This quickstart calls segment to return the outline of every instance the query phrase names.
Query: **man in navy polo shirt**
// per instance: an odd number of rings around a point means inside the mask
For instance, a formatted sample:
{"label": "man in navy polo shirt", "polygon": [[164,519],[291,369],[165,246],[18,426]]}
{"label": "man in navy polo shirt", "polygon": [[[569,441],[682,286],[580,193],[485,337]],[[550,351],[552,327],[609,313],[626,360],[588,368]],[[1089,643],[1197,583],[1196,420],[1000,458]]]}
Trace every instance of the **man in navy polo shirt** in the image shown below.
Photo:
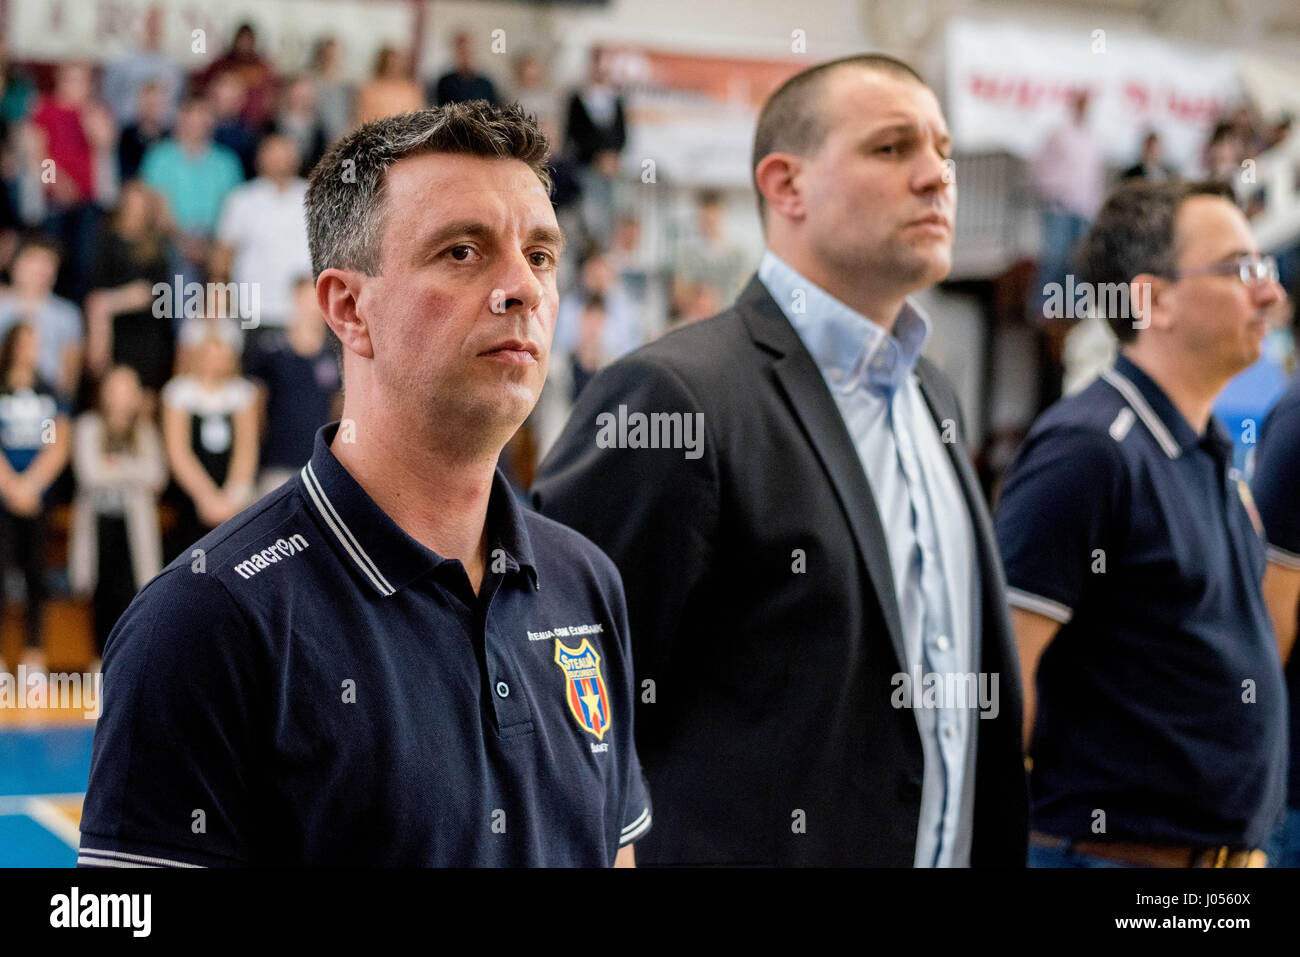
{"label": "man in navy polo shirt", "polygon": [[1270,866],[1300,867],[1300,760],[1295,755],[1300,742],[1300,658],[1294,650],[1300,612],[1300,382],[1298,378],[1273,407],[1262,425],[1255,456],[1252,486],[1266,532],[1268,562],[1262,586],[1286,671],[1290,708],[1290,744],[1287,810],[1270,846]]}
{"label": "man in navy polo shirt", "polygon": [[518,506],[495,461],[537,400],[544,379],[557,302],[555,267],[564,242],[548,198],[545,139],[522,113],[472,102],[381,120],[347,136],[315,167],[306,209],[319,304],[342,345],[346,394],[342,421],[319,431],[310,461],[292,481],[202,539],[141,592],[107,641],[104,713],[97,728],[78,863],[97,866],[350,865],[632,865],[632,843],[650,827],[650,807],[632,739],[632,673],[623,589],[613,563],[579,534]]}
{"label": "man in navy polo shirt", "polygon": [[1031,864],[1039,866],[1246,866],[1256,864],[1282,803],[1287,741],[1284,679],[1260,587],[1266,553],[1246,484],[1232,468],[1232,443],[1210,411],[1227,380],[1258,359],[1270,312],[1282,299],[1274,262],[1262,257],[1227,186],[1135,183],[1117,189],[1104,205],[1079,255],[1085,279],[1098,291],[1124,289],[1125,298],[1107,295],[1121,351],[1113,366],[1081,393],[1056,404],[1036,422],[1007,478],[996,518],[1026,687],[1025,725],[1032,762]]}

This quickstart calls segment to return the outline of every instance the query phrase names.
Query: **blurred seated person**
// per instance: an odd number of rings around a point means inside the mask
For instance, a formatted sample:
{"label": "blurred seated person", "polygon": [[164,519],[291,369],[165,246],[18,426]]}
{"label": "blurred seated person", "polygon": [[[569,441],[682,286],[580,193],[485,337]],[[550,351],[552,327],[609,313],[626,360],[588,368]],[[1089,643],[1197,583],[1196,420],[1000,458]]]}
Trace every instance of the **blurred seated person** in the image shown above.
{"label": "blurred seated person", "polygon": [[651,337],[643,326],[641,313],[632,297],[628,293],[605,252],[594,246],[586,250],[579,265],[578,286],[561,297],[558,308],[553,347],[555,351],[574,353],[577,344],[582,312],[590,296],[597,295],[603,300],[606,319],[603,327],[602,338],[604,353],[612,360],[620,357],[648,341]]}
{"label": "blurred seated person", "polygon": [[163,84],[155,79],[144,83],[139,88],[138,100],[134,119],[122,128],[119,138],[117,151],[120,179],[124,183],[137,176],[145,154],[149,147],[169,136],[171,131],[165,120],[166,94]]}
{"label": "blurred seated person", "polygon": [[250,23],[245,22],[237,27],[229,50],[215,60],[199,75],[199,86],[205,91],[226,75],[236,77],[245,93],[241,102],[241,119],[248,128],[256,130],[264,124],[269,116],[275,85],[275,76],[272,66],[258,53],[256,32]]}
{"label": "blurred seated person", "polygon": [[477,70],[474,60],[474,38],[472,33],[463,30],[457,32],[453,39],[453,69],[442,75],[427,93],[430,104],[439,106],[454,102],[464,102],[472,100],[485,100],[494,106],[498,105],[498,95],[492,80],[486,75]]}
{"label": "blurred seated person", "polygon": [[136,372],[141,386],[148,391],[146,405],[152,410],[157,395],[174,373],[175,334],[169,309],[161,318],[155,314],[154,286],[165,283],[171,296],[173,280],[165,205],[158,194],[138,180],[124,184],[118,207],[109,220],[101,240],[90,293],[86,299],[87,339],[87,364],[90,374],[97,378],[105,374],[110,365],[126,365]]}
{"label": "blurred seated person", "polygon": [[1121,180],[1136,179],[1144,179],[1154,181],[1173,179],[1177,174],[1173,167],[1163,162],[1162,156],[1163,150],[1159,135],[1154,131],[1149,131],[1144,138],[1141,153],[1137,163],[1125,169],[1121,174]]}
{"label": "blurred seated person", "polygon": [[237,357],[227,341],[213,331],[195,344],[187,359],[188,371],[169,382],[162,392],[164,446],[174,486],[168,497],[178,512],[176,526],[169,540],[167,560],[184,552],[208,532],[252,503],[257,468],[258,438],[256,387],[238,374]]}
{"label": "blurred seated person", "polygon": [[422,110],[426,104],[424,95],[412,75],[410,57],[407,52],[392,46],[384,46],[377,52],[374,73],[371,79],[361,85],[357,92],[355,126],[377,119]]}
{"label": "blurred seated person", "polygon": [[[736,298],[744,284],[757,265],[740,244],[732,241],[727,235],[725,227],[725,206],[722,194],[715,190],[704,190],[697,197],[696,231],[679,246],[673,268],[675,284],[708,284],[718,289],[724,302],[729,302]],[[675,288],[674,296],[680,291]]]}
{"label": "blurred seated person", "polygon": [[187,279],[200,279],[210,254],[210,243],[226,196],[243,181],[243,170],[238,157],[230,150],[212,141],[214,117],[211,105],[204,99],[191,97],[182,104],[174,136],[148,147],[141,165],[140,179],[163,196],[176,229],[178,249],[186,264]]}
{"label": "blurred seated person", "polygon": [[166,483],[167,475],[161,439],[146,410],[140,381],[134,369],[120,364],[109,370],[99,385],[97,407],[77,417],[72,462],[78,490],[73,504],[69,543],[69,579],[75,595],[92,597],[96,657],[102,659],[104,642],[137,591],[162,569],[162,549],[158,517],[158,497]]}
{"label": "blurred seated person", "polygon": [[245,179],[255,175],[255,157],[258,144],[260,127],[250,127],[244,117],[244,105],[247,98],[247,92],[238,74],[233,72],[226,72],[217,77],[208,88],[207,94],[212,104],[215,120],[213,131],[213,141],[231,150],[240,159]]}
{"label": "blurred seated person", "polygon": [[83,336],[80,312],[72,302],[54,294],[53,290],[59,267],[61,253],[59,245],[51,239],[37,235],[22,241],[11,268],[12,286],[6,291],[0,292],[0,334],[21,322],[28,322],[39,335],[38,371],[42,379],[59,398],[70,401],[74,396],[79,382],[83,355]]}
{"label": "blurred seated person", "polygon": [[605,348],[605,331],[607,316],[604,297],[590,292],[583,300],[577,323],[577,333],[572,351],[553,349],[543,390],[533,414],[528,421],[535,441],[537,461],[541,460],[561,433],[578,397],[596,373],[612,359]]}
{"label": "blurred seated person", "polygon": [[305,178],[324,153],[331,141],[317,106],[316,89],[311,79],[304,75],[289,80],[281,93],[278,108],[264,132],[278,134],[293,143],[298,159],[297,175]]}
{"label": "blurred seated person", "polygon": [[[11,565],[20,567],[26,586],[25,649],[20,663],[31,669],[45,670],[46,662],[42,644],[44,608],[47,592],[44,570],[46,529],[46,492],[63,471],[69,456],[71,425],[52,388],[41,379],[39,369],[39,335],[35,327],[25,321],[10,325],[0,343],[0,583]],[[0,589],[0,609],[8,604]]]}
{"label": "blurred seated person", "polygon": [[245,373],[261,386],[264,409],[258,495],[265,495],[293,476],[311,457],[317,429],[341,415],[340,394],[341,380],[338,361],[322,314],[317,303],[314,280],[308,275],[302,275],[294,283],[293,313],[284,338],[273,346],[250,357]]}

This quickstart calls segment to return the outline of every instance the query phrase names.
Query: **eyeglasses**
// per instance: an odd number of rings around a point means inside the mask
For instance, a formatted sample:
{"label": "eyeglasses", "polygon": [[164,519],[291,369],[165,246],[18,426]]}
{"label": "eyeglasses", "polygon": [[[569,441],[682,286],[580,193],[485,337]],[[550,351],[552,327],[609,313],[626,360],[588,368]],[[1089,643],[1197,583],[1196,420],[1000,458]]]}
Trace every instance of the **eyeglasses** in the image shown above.
{"label": "eyeglasses", "polygon": [[1268,283],[1276,283],[1279,279],[1278,265],[1274,256],[1247,256],[1233,262],[1216,264],[1185,270],[1175,270],[1172,274],[1172,278],[1179,279],[1190,276],[1203,275],[1237,275],[1244,284],[1252,288]]}

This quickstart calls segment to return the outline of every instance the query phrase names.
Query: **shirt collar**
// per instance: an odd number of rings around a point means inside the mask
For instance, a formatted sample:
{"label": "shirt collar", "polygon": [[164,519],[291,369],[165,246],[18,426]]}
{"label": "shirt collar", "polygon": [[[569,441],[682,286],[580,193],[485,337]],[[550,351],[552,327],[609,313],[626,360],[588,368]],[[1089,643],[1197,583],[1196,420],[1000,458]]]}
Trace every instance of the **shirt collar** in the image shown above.
{"label": "shirt collar", "polygon": [[894,324],[893,334],[808,280],[772,252],[766,249],[760,262],[758,276],[799,335],[833,391],[847,393],[863,386],[886,395],[891,394],[913,371],[916,361],[929,337],[931,326],[929,318],[909,302],[905,303]]}
{"label": "shirt collar", "polygon": [[[389,597],[416,579],[444,565],[459,565],[455,559],[444,558],[412,538],[383,511],[336,458],[329,447],[340,425],[336,421],[321,428],[316,435],[312,458],[300,472],[303,494],[341,559],[360,574],[381,596]],[[489,568],[497,548],[503,553],[507,573],[530,569],[535,587],[539,587],[531,543],[521,510],[503,473],[497,468],[490,493],[487,518]]]}
{"label": "shirt collar", "polygon": [[1159,385],[1137,365],[1122,353],[1117,355],[1113,366],[1101,373],[1102,377],[1117,389],[1169,458],[1176,458],[1185,452],[1203,445],[1222,462],[1232,460],[1233,443],[1223,427],[1215,417],[1211,415],[1204,435],[1198,434]]}

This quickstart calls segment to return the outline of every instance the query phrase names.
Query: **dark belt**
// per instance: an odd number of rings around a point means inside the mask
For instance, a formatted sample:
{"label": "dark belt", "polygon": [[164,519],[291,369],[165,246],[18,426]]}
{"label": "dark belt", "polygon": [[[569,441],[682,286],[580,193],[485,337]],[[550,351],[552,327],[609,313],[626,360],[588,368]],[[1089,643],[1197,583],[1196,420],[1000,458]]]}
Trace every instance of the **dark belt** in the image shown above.
{"label": "dark belt", "polygon": [[1267,866],[1267,855],[1260,849],[1235,848],[1227,845],[1204,847],[1184,845],[1121,841],[1076,841],[1035,831],[1030,834],[1030,843],[1040,846],[1062,849],[1083,855],[1135,866],[1167,868],[1242,868]]}

